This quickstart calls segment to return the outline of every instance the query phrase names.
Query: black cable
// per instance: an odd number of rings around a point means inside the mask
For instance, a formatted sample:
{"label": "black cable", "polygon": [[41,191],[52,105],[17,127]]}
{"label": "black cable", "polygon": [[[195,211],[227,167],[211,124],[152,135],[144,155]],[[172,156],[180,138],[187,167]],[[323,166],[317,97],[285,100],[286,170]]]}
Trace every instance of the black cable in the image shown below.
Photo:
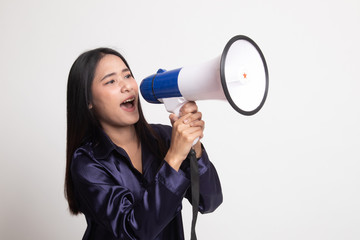
{"label": "black cable", "polygon": [[195,150],[192,148],[189,153],[190,167],[191,187],[191,199],[193,214],[191,229],[191,240],[197,240],[195,229],[197,218],[199,206],[199,175],[198,164]]}

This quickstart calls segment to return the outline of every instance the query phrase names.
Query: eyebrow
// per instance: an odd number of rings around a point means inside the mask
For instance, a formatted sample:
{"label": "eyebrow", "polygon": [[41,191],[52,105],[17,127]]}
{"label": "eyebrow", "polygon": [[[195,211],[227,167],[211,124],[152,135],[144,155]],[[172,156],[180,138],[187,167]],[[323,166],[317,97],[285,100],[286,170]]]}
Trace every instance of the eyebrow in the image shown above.
{"label": "eyebrow", "polygon": [[[100,81],[100,82],[109,77],[116,75],[116,72],[111,72],[113,73],[106,74]],[[123,68],[125,69],[122,69],[121,73],[128,72],[129,72],[131,71],[127,68]]]}

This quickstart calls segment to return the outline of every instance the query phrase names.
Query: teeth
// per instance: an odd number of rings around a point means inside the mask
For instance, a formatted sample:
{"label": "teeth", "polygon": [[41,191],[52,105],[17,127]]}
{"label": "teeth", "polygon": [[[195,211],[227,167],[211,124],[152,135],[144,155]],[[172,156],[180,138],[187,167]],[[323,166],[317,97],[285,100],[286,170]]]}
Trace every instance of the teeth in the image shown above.
{"label": "teeth", "polygon": [[124,103],[126,103],[131,102],[135,100],[135,98],[130,98],[132,99],[128,99],[123,102]]}

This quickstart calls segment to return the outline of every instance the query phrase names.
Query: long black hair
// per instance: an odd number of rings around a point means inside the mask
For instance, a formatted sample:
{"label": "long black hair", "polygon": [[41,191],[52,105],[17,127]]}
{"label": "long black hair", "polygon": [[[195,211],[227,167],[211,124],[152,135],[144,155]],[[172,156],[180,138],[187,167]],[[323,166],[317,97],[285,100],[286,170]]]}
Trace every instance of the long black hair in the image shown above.
{"label": "long black hair", "polygon": [[[96,68],[99,62],[104,56],[110,54],[120,57],[132,74],[131,70],[127,62],[123,56],[115,50],[108,48],[98,48],[82,53],[76,60],[71,67],[68,78],[67,93],[67,132],[66,155],[65,191],[65,196],[68,202],[70,212],[75,215],[80,213],[74,194],[74,188],[70,169],[73,155],[76,149],[81,146],[84,139],[94,136],[97,129],[101,127],[98,121],[88,106],[92,101],[91,85],[93,81]],[[135,124],[135,128],[138,140],[148,145],[152,151],[158,150],[154,153],[162,160],[166,153],[165,143],[146,121],[143,114],[139,99],[138,103],[139,119]],[[155,138],[155,143],[150,137]]]}

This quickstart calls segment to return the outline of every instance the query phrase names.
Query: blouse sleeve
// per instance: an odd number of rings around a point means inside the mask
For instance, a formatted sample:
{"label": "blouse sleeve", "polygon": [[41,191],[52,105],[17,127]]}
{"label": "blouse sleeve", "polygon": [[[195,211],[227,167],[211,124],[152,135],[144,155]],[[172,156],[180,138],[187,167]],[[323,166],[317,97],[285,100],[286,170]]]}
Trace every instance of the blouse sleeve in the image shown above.
{"label": "blouse sleeve", "polygon": [[[222,203],[223,199],[221,184],[216,170],[214,166],[211,162],[203,145],[202,146],[202,156],[198,159],[199,173],[199,189],[200,193],[199,210],[202,213],[208,213],[212,212]],[[153,125],[166,142],[169,147],[170,145],[172,131],[172,127],[164,125]],[[190,180],[190,166],[189,159],[186,159],[182,164],[180,168],[180,172]],[[186,197],[191,204],[191,188],[189,187],[186,193]]]}
{"label": "blouse sleeve", "polygon": [[[199,210],[202,214],[212,212],[222,203],[223,199],[221,184],[216,170],[214,166],[209,159],[206,151],[202,145],[202,155],[200,159],[198,159],[199,173],[199,189],[200,193]],[[181,171],[183,171],[186,176],[190,179],[190,166],[189,159],[186,159],[181,167]],[[186,197],[191,204],[191,190],[190,186],[186,193]]]}
{"label": "blouse sleeve", "polygon": [[148,185],[144,193],[142,201],[135,201],[132,193],[124,187],[116,184],[103,165],[90,156],[84,153],[78,153],[73,160],[71,171],[75,189],[75,193],[79,202],[81,211],[86,215],[91,216],[95,221],[113,234],[116,239],[154,239],[162,230],[176,215],[181,209],[181,202],[191,182],[180,173],[176,172],[172,167],[165,162],[160,168],[155,177],[154,181]]}

